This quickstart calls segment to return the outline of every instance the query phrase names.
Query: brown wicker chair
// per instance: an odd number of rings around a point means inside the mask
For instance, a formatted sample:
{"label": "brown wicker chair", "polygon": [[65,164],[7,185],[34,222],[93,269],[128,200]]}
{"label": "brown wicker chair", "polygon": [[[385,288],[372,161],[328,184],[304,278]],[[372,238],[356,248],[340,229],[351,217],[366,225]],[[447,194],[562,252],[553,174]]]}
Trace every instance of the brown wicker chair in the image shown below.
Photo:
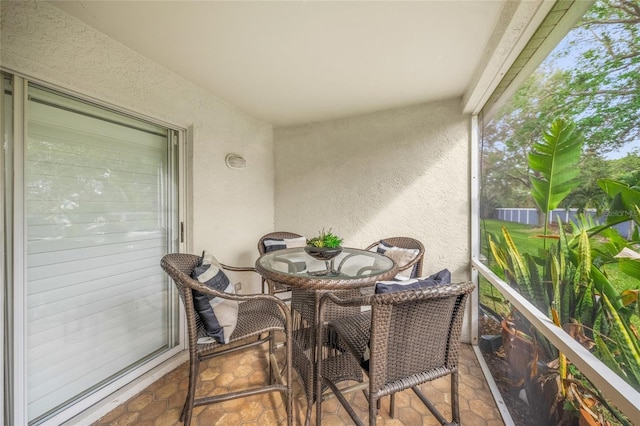
{"label": "brown wicker chair", "polygon": [[[187,323],[190,360],[188,392],[180,418],[186,426],[190,424],[193,407],[271,392],[281,392],[285,403],[289,425],[293,424],[292,374],[291,323],[291,314],[286,304],[274,296],[261,294],[251,295],[236,295],[216,291],[191,278],[190,274],[199,262],[199,255],[177,254],[166,254],[161,261],[161,266],[174,281],[185,309]],[[268,358],[269,374],[269,382],[263,386],[250,388],[213,396],[195,397],[195,392],[199,371],[199,365],[201,361],[235,351],[252,348],[268,342],[269,349]],[[239,305],[237,326],[231,336],[228,344],[212,343],[198,344],[197,339],[205,335],[201,321],[194,307],[192,289],[215,296],[238,301]],[[279,330],[285,334],[286,357],[284,370],[280,371],[275,354],[274,333]],[[255,268],[243,268],[220,265],[224,269],[234,271],[255,271]]]}
{"label": "brown wicker chair", "polygon": [[[264,255],[266,251],[264,241],[267,239],[283,239],[300,238],[304,236],[295,233],[283,231],[279,231],[270,233],[269,233],[261,237],[257,243],[257,247],[260,255]],[[291,287],[280,283],[276,283],[266,280],[262,277],[262,292],[265,293],[265,283],[268,287],[268,294],[274,295],[279,293],[283,293],[291,291]],[[291,300],[290,298],[286,298],[285,301]]]}
{"label": "brown wicker chair", "polygon": [[[407,237],[388,237],[381,240],[392,246],[408,249],[418,249],[419,251],[418,256],[410,262],[404,265],[399,265],[399,272],[401,272],[413,268],[411,272],[411,278],[420,277],[422,276],[422,271],[425,248],[421,242],[413,238]],[[378,246],[379,241],[377,241],[366,248],[366,250],[372,250]]]}
{"label": "brown wicker chair", "polygon": [[[320,304],[320,320],[323,320],[326,302],[331,301],[341,306],[371,306],[371,310],[357,315],[335,319],[329,322],[328,327],[335,332],[342,343],[360,364],[369,377],[368,395],[369,403],[369,425],[375,425],[379,398],[391,394],[391,417],[395,416],[395,393],[410,388],[414,391],[441,424],[450,424],[418,387],[423,383],[451,374],[451,400],[453,423],[460,424],[458,391],[458,358],[461,328],[467,296],[475,287],[470,281],[429,287],[418,290],[406,290],[390,293],[369,295],[348,299],[341,299],[330,293],[324,294]],[[330,359],[325,363],[320,359],[319,370],[323,375],[316,383],[318,393],[323,386],[330,388],[358,426],[363,424],[336,385],[329,379],[332,374]],[[322,398],[316,398],[317,424],[320,424]],[[366,352],[370,352],[370,360],[364,361]]]}

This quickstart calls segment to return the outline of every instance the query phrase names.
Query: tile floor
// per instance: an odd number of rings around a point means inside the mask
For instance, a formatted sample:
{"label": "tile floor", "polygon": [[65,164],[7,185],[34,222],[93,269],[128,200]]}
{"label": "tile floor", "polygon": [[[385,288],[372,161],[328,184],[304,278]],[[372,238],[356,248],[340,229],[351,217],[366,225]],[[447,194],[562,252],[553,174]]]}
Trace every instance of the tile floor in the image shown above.
{"label": "tile floor", "polygon": [[[179,416],[185,398],[188,379],[188,363],[185,363],[97,421],[91,426],[122,426],[126,425],[147,426],[161,426],[180,425]],[[284,405],[279,394],[273,393],[195,408],[191,424],[195,426],[214,425],[286,425],[286,415]],[[462,345],[460,360],[460,386],[461,423],[467,426],[493,426],[504,425],[484,378],[472,348],[468,345]],[[266,377],[264,357],[254,351],[248,351],[221,358],[215,358],[203,363],[196,395],[262,382]],[[378,417],[378,424],[383,426],[414,425],[438,425],[436,421],[411,390],[397,394],[396,400],[397,408],[395,420],[389,417],[389,398],[384,398]],[[445,377],[420,386],[446,417],[450,418],[449,378]],[[346,412],[334,397],[323,402],[323,426],[353,425]],[[296,381],[294,388],[294,424],[299,425],[303,424],[306,411],[306,399],[302,389]],[[362,391],[350,393],[349,398],[359,415],[366,419],[367,403]],[[312,415],[312,425],[315,425],[315,408]]]}

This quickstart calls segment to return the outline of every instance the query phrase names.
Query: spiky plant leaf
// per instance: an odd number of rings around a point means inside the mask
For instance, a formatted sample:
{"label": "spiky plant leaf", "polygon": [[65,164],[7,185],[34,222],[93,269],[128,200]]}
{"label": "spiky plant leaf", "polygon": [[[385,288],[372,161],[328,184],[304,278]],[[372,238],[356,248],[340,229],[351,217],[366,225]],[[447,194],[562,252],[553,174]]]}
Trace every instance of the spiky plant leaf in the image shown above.
{"label": "spiky plant leaf", "polygon": [[576,300],[573,278],[577,274],[573,273],[574,269],[569,256],[569,238],[562,223],[559,223],[559,240],[557,246],[559,262],[559,270],[563,273],[558,283],[559,291],[560,320],[563,325],[575,319],[574,315]]}
{"label": "spiky plant leaf", "polygon": [[574,277],[575,297],[575,307],[574,309],[576,317],[581,323],[589,327],[593,327],[594,322],[597,309],[595,302],[595,297],[593,281],[591,275],[592,258],[591,255],[590,241],[587,232],[583,228],[578,237],[578,246],[575,251],[577,266],[576,273]]}
{"label": "spiky plant leaf", "polygon": [[557,256],[551,256],[551,283],[553,290],[553,307],[552,311],[555,311],[555,316],[558,318],[553,318],[557,325],[561,327],[562,326],[561,319],[563,317],[564,311],[562,304],[561,293],[561,288],[560,265]]}
{"label": "spiky plant leaf", "polygon": [[614,341],[615,341],[620,352],[621,359],[620,363],[622,368],[627,374],[628,382],[640,391],[640,345],[638,341],[628,328],[627,324],[622,320],[617,311],[611,303],[606,295],[603,295],[603,306],[606,310],[609,316],[609,320],[611,324],[611,334]]}
{"label": "spiky plant leaf", "polygon": [[506,259],[506,255],[504,251],[501,246],[497,244],[490,235],[489,242],[490,248],[493,255],[494,259],[500,268],[504,270],[508,268],[508,265]]}
{"label": "spiky plant leaf", "polygon": [[531,255],[525,253],[524,257],[527,267],[528,280],[524,280],[527,284],[526,294],[525,297],[530,301],[541,311],[545,314],[550,316],[550,309],[551,305],[549,295],[547,292],[546,286],[540,275],[536,261]]}
{"label": "spiky plant leaf", "polygon": [[595,332],[594,335],[594,341],[596,345],[596,349],[599,355],[598,358],[604,362],[608,367],[621,377],[626,377],[626,373],[622,370],[618,362],[613,354],[599,333]]}
{"label": "spiky plant leaf", "polygon": [[528,272],[527,263],[523,257],[519,252],[506,227],[502,226],[502,231],[506,246],[505,252],[507,264],[507,270],[511,273],[513,281],[512,283],[521,289],[530,294],[529,288],[531,288],[530,277]]}
{"label": "spiky plant leaf", "polygon": [[591,267],[592,263],[590,241],[587,232],[583,229],[579,235],[577,253],[578,260],[577,271],[577,277],[580,283],[586,286],[590,284],[591,278]]}

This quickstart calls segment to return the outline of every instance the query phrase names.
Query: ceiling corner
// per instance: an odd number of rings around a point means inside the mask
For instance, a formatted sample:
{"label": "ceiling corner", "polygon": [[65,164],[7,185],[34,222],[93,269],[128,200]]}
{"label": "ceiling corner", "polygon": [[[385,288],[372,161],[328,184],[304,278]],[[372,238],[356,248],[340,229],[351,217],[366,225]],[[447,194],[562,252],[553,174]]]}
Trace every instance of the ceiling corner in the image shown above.
{"label": "ceiling corner", "polygon": [[547,15],[557,1],[554,0],[520,0],[516,1],[505,1],[503,9],[490,40],[469,86],[463,95],[462,102],[463,112],[474,114],[478,113],[506,73]]}

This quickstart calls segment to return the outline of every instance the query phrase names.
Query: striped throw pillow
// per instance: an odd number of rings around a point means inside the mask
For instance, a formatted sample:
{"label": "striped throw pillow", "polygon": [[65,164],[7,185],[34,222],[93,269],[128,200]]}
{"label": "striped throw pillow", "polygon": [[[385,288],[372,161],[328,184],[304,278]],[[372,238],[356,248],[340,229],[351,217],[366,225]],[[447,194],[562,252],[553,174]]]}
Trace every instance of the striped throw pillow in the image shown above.
{"label": "striped throw pillow", "polygon": [[[238,302],[213,296],[193,289],[194,307],[199,316],[204,328],[206,335],[198,339],[198,344],[211,343],[229,343],[230,337],[237,325],[238,309]],[[229,279],[222,269],[218,261],[210,254],[204,251],[199,263],[190,275],[206,286],[221,292],[235,294],[235,287],[231,284]]]}
{"label": "striped throw pillow", "polygon": [[272,251],[284,249],[289,248],[300,247],[304,247],[306,244],[306,237],[296,237],[298,238],[284,239],[264,239],[263,244],[265,249],[265,253],[268,253]]}

